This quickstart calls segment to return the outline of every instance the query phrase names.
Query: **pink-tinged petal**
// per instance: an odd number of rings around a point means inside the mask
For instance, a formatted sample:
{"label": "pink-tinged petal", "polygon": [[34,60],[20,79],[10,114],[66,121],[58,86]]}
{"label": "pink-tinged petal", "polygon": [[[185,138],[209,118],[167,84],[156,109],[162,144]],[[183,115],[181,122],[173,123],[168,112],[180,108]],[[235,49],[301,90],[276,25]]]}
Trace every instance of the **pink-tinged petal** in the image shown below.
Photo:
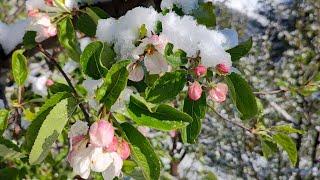
{"label": "pink-tinged petal", "polygon": [[167,72],[168,68],[168,65],[163,55],[158,52],[155,52],[151,55],[146,54],[145,56],[144,63],[147,69],[150,73],[151,74],[159,74],[165,72]]}
{"label": "pink-tinged petal", "polygon": [[194,74],[195,72],[196,76],[200,77],[206,74],[207,72],[207,68],[205,66],[201,65],[197,66],[194,70]]}
{"label": "pink-tinged petal", "polygon": [[200,98],[202,94],[202,88],[200,84],[198,83],[200,82],[195,81],[195,82],[191,84],[188,88],[188,94],[189,98],[195,101],[197,101],[199,98],[200,100]]}
{"label": "pink-tinged petal", "polygon": [[53,0],[45,0],[45,4],[49,6],[53,6]]}
{"label": "pink-tinged petal", "polygon": [[114,136],[113,139],[112,143],[105,149],[109,152],[116,152],[118,147],[118,140],[116,136]]}
{"label": "pink-tinged petal", "polygon": [[215,101],[219,103],[224,102],[226,99],[227,94],[228,90],[228,86],[226,84],[222,83],[218,83],[217,85],[209,90],[209,98],[210,98]]}
{"label": "pink-tinged petal", "polygon": [[54,25],[50,25],[52,26],[49,26],[46,30],[47,37],[51,37],[56,35],[57,34],[57,30],[55,26]]}
{"label": "pink-tinged petal", "polygon": [[118,143],[118,147],[117,151],[119,155],[120,155],[123,160],[127,159],[130,155],[130,151],[131,153],[129,145],[125,140],[123,140]]}
{"label": "pink-tinged petal", "polygon": [[142,65],[139,64],[135,62],[134,62],[130,64],[128,70],[129,68],[129,80],[137,82],[141,81],[144,77],[144,70],[142,66]]}
{"label": "pink-tinged petal", "polygon": [[46,84],[47,87],[49,87],[53,85],[54,83],[54,81],[50,79],[47,79]]}
{"label": "pink-tinged petal", "polygon": [[114,134],[114,129],[112,125],[108,122],[104,120],[99,120],[99,121],[92,124],[89,131],[90,141],[90,142],[93,146],[100,147],[108,147],[112,142]]}
{"label": "pink-tinged petal", "polygon": [[174,138],[177,134],[177,131],[173,130],[169,132],[170,137]]}
{"label": "pink-tinged petal", "polygon": [[33,10],[28,10],[27,14],[29,18],[30,17],[35,17],[39,15],[39,9],[31,9]]}
{"label": "pink-tinged petal", "polygon": [[231,66],[230,66],[226,64],[219,64],[216,66],[216,70],[217,70],[219,74],[224,75],[225,75],[229,74],[231,70]]}

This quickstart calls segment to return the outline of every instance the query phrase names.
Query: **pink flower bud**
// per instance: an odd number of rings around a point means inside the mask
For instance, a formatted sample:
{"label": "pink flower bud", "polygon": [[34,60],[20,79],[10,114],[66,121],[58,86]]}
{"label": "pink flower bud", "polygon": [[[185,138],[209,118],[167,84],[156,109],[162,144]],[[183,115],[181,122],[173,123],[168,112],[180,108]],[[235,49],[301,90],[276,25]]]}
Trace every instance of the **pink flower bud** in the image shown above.
{"label": "pink flower bud", "polygon": [[189,98],[195,101],[199,99],[200,99],[200,98],[202,94],[202,89],[200,84],[198,84],[200,83],[196,81],[190,85],[188,89],[188,94]]}
{"label": "pink flower bud", "polygon": [[218,64],[216,67],[217,70],[219,74],[224,75],[229,74],[231,69],[231,67],[225,64]]}
{"label": "pink flower bud", "polygon": [[46,84],[47,87],[49,87],[53,85],[54,83],[54,81],[50,79],[47,79]]}
{"label": "pink flower bud", "polygon": [[125,140],[122,140],[122,141],[118,143],[118,147],[117,152],[121,157],[123,160],[127,159],[130,155],[130,148],[128,144]]}
{"label": "pink flower bud", "polygon": [[210,98],[215,101],[220,103],[225,101],[226,100],[226,96],[228,91],[228,86],[226,84],[222,83],[218,83],[217,85],[209,90],[209,98]]}
{"label": "pink flower bud", "polygon": [[30,17],[36,17],[39,13],[39,9],[31,9],[33,10],[28,10],[27,14],[29,18]]}
{"label": "pink flower bud", "polygon": [[49,6],[53,6],[53,0],[45,0],[45,4]]}
{"label": "pink flower bud", "polygon": [[197,66],[194,70],[194,73],[197,74],[195,75],[199,77],[205,75],[207,72],[207,68],[205,66],[201,65]]}
{"label": "pink flower bud", "polygon": [[112,143],[114,134],[114,129],[112,125],[108,122],[104,120],[99,120],[91,125],[89,132],[90,139],[90,143],[94,146],[99,147],[107,147]]}
{"label": "pink flower bud", "polygon": [[173,130],[169,132],[170,137],[173,138],[177,135],[177,131]]}
{"label": "pink flower bud", "polygon": [[112,142],[106,149],[108,152],[116,152],[118,147],[118,140],[116,136],[114,136]]}

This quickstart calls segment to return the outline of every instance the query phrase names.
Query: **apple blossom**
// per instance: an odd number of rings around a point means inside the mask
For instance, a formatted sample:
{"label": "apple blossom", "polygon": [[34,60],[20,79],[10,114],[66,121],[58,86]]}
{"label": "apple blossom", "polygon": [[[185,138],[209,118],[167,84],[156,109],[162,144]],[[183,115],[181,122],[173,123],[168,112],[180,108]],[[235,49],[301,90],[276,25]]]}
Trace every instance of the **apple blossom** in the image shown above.
{"label": "apple blossom", "polygon": [[144,71],[143,67],[138,60],[134,62],[133,62],[128,65],[129,75],[128,79],[132,81],[138,82],[142,80],[143,80],[144,76]]}
{"label": "apple blossom", "polygon": [[82,147],[78,149],[74,152],[72,157],[70,157],[70,166],[73,167],[73,172],[78,175],[85,179],[87,179],[88,178],[90,174],[91,160],[91,156],[93,152],[94,148],[92,147]]}
{"label": "apple blossom", "polygon": [[104,171],[103,170],[102,175],[104,179],[105,180],[113,180],[115,176],[116,177],[119,177],[120,175],[123,164],[123,160],[122,160],[120,155],[117,153],[113,152],[111,153],[110,153],[113,160],[112,164]]}
{"label": "apple blossom", "polygon": [[217,70],[219,74],[224,75],[229,74],[231,70],[231,66],[229,66],[226,64],[219,64],[216,66],[216,70]]}
{"label": "apple blossom", "polygon": [[200,84],[198,84],[200,83],[196,81],[194,82],[190,85],[189,84],[188,90],[188,94],[189,98],[195,101],[197,101],[199,98],[200,100],[200,98],[202,94],[202,88]]}
{"label": "apple blossom", "polygon": [[47,79],[46,84],[47,87],[49,87],[53,85],[54,83],[54,81],[50,79]]}
{"label": "apple blossom", "polygon": [[207,72],[207,68],[206,67],[202,65],[198,65],[195,69],[194,67],[194,72],[196,75],[196,76],[200,77],[206,74]]}
{"label": "apple blossom", "polygon": [[[152,35],[151,37],[144,38],[141,42],[139,46],[134,49],[132,54],[136,59],[140,59],[140,55],[146,54],[144,56],[144,65],[146,66],[147,72],[148,70],[150,74],[159,74],[165,72],[167,72],[168,68],[168,64],[163,54],[165,46],[167,43],[167,41],[165,37],[161,35],[160,36],[156,35]],[[132,70],[130,74],[135,73],[137,73],[136,72]],[[136,78],[139,79],[141,78]]]}
{"label": "apple blossom", "polygon": [[114,134],[114,129],[112,125],[108,122],[102,119],[92,124],[89,131],[90,140],[90,144],[97,147],[108,147],[112,142]]}
{"label": "apple blossom", "polygon": [[114,135],[112,142],[106,149],[108,152],[116,152],[118,147],[118,138],[115,136]]}
{"label": "apple blossom", "polygon": [[228,91],[228,86],[226,84],[222,83],[218,83],[218,84],[209,90],[209,98],[215,101],[220,103],[225,101],[226,100],[226,96]]}
{"label": "apple blossom", "polygon": [[103,150],[103,148],[99,147],[101,148],[96,147],[98,148],[94,148],[91,157],[91,169],[96,172],[102,172],[106,170],[111,164],[113,160],[111,153],[108,152]]}

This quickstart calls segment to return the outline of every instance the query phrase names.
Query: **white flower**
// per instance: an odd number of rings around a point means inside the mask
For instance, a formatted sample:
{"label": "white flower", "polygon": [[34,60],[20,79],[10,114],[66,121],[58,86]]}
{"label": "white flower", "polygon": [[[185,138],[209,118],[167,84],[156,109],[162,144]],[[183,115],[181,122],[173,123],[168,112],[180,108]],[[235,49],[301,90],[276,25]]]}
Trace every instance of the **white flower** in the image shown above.
{"label": "white flower", "polygon": [[45,13],[38,13],[38,14],[32,17],[30,17],[31,21],[30,26],[29,24],[28,30],[35,31],[37,32],[36,39],[35,37],[36,42],[41,42],[45,40],[50,37],[54,36],[57,34],[57,30],[55,25],[51,23],[51,21],[49,15]]}
{"label": "white flower", "polygon": [[102,172],[106,170],[113,162],[113,158],[111,153],[109,152],[104,152],[103,148],[101,147],[97,147],[99,148],[94,148],[93,152],[91,156],[91,169],[96,172]]}
{"label": "white flower", "polygon": [[91,159],[92,154],[95,148],[91,147],[87,147],[87,148],[78,149],[74,154],[75,155],[71,158],[70,163],[71,167],[73,167],[73,172],[76,174],[81,176],[82,178],[87,179],[89,176],[90,175]]}
{"label": "white flower", "polygon": [[105,180],[113,180],[115,176],[116,177],[119,177],[120,175],[123,164],[123,161],[118,153],[113,152],[111,153],[110,153],[113,160],[112,164],[104,171],[103,170],[102,175],[104,179]]}
{"label": "white flower", "polygon": [[[168,71],[168,64],[163,54],[164,52],[165,47],[167,43],[167,39],[162,35],[158,36],[159,35],[153,35],[151,36],[143,39],[139,45],[139,46],[134,49],[132,53],[132,56],[137,59],[139,59],[129,65],[129,79],[133,81],[140,81],[142,80],[144,76],[144,72],[142,67],[139,62],[143,60],[145,66],[147,70],[151,74],[158,74],[163,73]],[[143,59],[140,58],[140,55],[144,55]]]}
{"label": "white flower", "polygon": [[77,120],[71,127],[69,133],[68,132],[68,137],[70,138],[82,135],[86,135],[88,132],[89,126],[87,125],[88,123],[84,121]]}

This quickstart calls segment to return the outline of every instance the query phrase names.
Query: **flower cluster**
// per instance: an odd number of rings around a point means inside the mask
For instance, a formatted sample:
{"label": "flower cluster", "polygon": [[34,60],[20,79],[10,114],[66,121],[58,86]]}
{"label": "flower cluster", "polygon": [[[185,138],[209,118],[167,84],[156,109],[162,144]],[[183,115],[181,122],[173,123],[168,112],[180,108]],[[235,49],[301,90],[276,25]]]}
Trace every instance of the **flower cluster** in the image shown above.
{"label": "flower cluster", "polygon": [[110,123],[105,120],[101,119],[90,126],[90,128],[88,127],[86,122],[78,121],[72,125],[69,133],[70,143],[70,151],[68,155],[68,160],[70,164],[73,168],[74,173],[81,176],[82,178],[87,179],[89,176],[91,170],[95,172],[102,172],[104,179],[112,179],[116,177],[120,176],[121,170],[123,164],[123,160],[127,159],[130,155],[130,149],[128,144],[125,140],[120,138],[116,136],[114,128],[111,123]]}
{"label": "flower cluster", "polygon": [[[219,83],[215,84],[213,83],[209,83],[208,87],[206,88],[208,93],[207,92],[209,99],[210,99],[216,102],[220,103],[225,101],[226,99],[227,94],[228,90],[228,86],[224,83]],[[196,79],[195,81],[191,83],[188,87],[188,94],[189,98],[195,101],[199,100],[201,98],[203,90],[202,86]],[[194,73],[196,77],[200,78],[206,74],[207,73],[207,69],[206,67],[202,65],[198,65],[198,66],[194,68]],[[217,74],[226,75],[230,73],[230,68],[223,64],[218,64],[216,67]]]}

